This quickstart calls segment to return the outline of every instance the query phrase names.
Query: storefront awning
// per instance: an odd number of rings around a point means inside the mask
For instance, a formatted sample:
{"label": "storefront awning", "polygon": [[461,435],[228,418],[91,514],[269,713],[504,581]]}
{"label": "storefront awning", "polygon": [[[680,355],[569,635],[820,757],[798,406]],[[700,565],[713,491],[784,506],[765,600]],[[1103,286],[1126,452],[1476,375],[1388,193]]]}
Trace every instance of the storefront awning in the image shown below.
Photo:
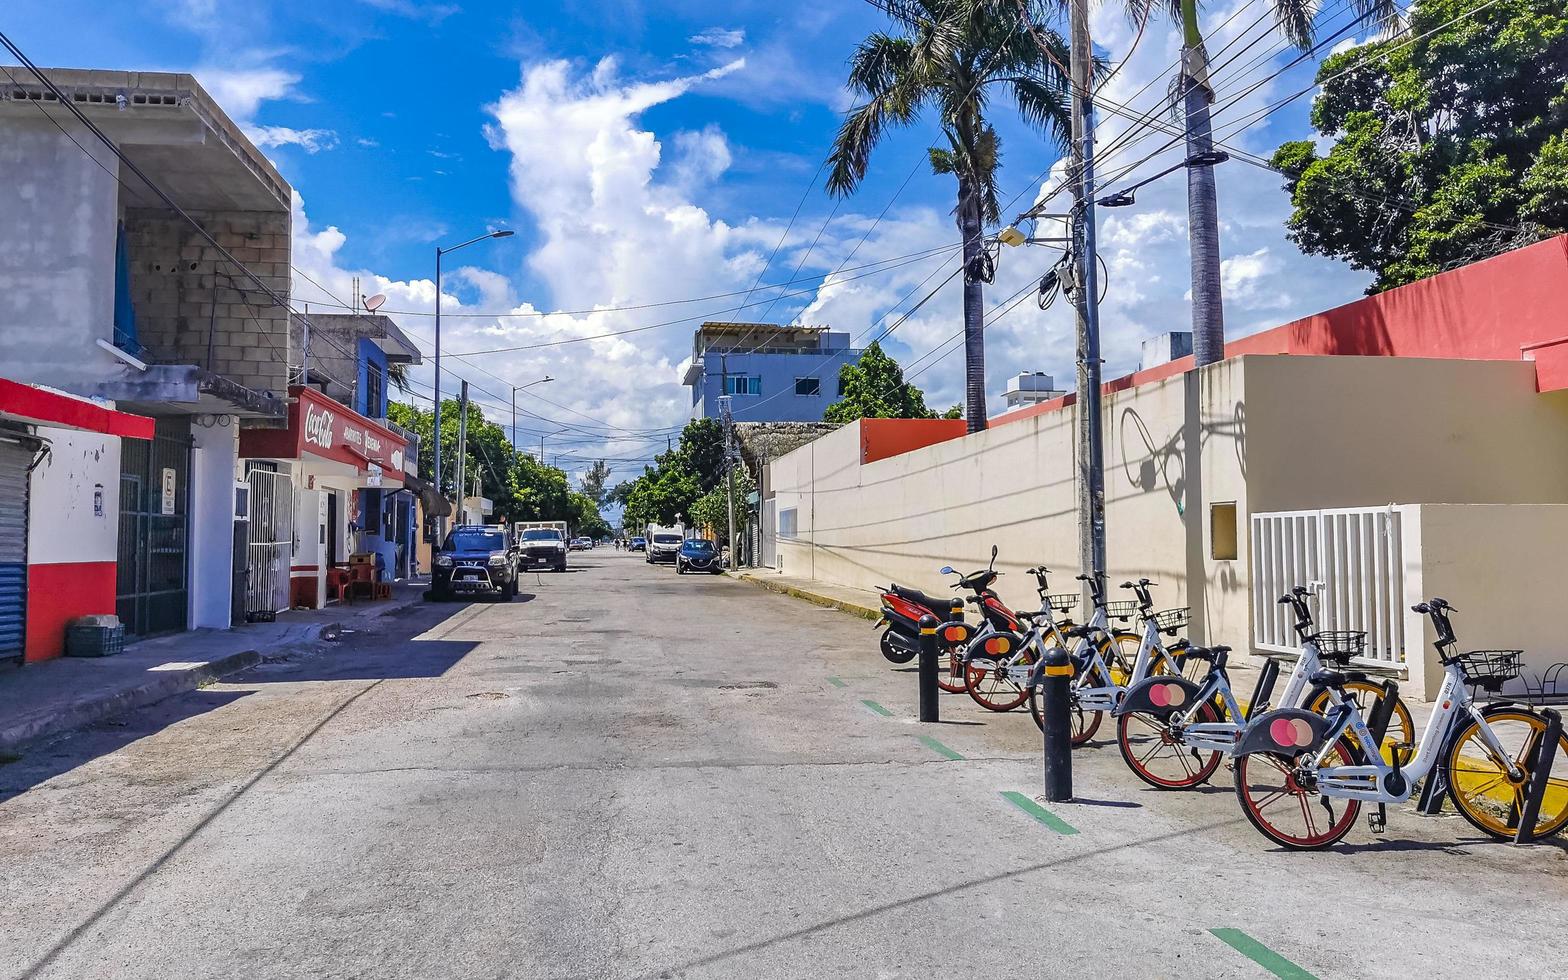
{"label": "storefront awning", "polygon": [[153,419],[114,410],[84,399],[47,389],[0,378],[0,419],[44,426],[94,432],[126,438],[153,439],[155,424]]}
{"label": "storefront awning", "polygon": [[404,487],[418,494],[426,515],[432,517],[450,517],[452,513],[451,503],[439,493],[435,485],[412,474],[406,473],[402,476]]}
{"label": "storefront awning", "polygon": [[388,428],[363,416],[314,389],[296,386],[289,390],[293,400],[288,409],[286,429],[241,429],[238,454],[243,458],[300,459],[316,458],[348,466],[367,476],[379,476],[384,472],[400,473],[404,470],[405,440]]}

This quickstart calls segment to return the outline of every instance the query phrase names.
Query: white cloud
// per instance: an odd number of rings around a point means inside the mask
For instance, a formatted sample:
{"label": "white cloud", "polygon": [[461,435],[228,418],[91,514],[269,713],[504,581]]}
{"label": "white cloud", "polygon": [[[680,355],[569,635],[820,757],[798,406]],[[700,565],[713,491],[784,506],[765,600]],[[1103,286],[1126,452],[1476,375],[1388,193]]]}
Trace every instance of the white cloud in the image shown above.
{"label": "white cloud", "polygon": [[297,129],[279,126],[260,126],[250,125],[244,127],[248,136],[257,147],[265,149],[291,145],[298,146],[310,154],[335,148],[338,144],[338,136],[333,130],[319,129]]}
{"label": "white cloud", "polygon": [[274,68],[223,69],[208,67],[194,69],[193,73],[201,84],[225,112],[234,120],[247,121],[252,120],[262,102],[300,98],[296,90],[300,77],[297,73]]}
{"label": "white cloud", "polygon": [[356,139],[356,143],[362,147],[371,148],[375,148],[380,146],[379,141],[371,138],[360,137]]}
{"label": "white cloud", "polygon": [[688,38],[689,42],[698,45],[725,48],[733,48],[745,43],[746,33],[743,29],[732,29],[716,27],[711,27]]}
{"label": "white cloud", "polygon": [[437,23],[458,12],[460,8],[457,4],[437,3],[419,3],[412,0],[360,0],[366,5],[376,9],[406,17]]}

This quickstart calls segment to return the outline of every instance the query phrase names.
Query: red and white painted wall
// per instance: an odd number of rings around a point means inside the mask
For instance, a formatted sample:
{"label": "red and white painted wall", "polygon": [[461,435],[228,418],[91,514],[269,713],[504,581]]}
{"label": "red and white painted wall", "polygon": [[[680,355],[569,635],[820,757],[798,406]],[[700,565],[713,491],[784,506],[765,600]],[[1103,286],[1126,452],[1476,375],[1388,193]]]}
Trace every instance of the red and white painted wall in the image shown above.
{"label": "red and white painted wall", "polygon": [[83,615],[115,613],[121,441],[119,436],[39,425],[34,434],[48,442],[48,452],[31,473],[28,536],[28,580],[25,657],[28,662],[62,655],[67,622]]}

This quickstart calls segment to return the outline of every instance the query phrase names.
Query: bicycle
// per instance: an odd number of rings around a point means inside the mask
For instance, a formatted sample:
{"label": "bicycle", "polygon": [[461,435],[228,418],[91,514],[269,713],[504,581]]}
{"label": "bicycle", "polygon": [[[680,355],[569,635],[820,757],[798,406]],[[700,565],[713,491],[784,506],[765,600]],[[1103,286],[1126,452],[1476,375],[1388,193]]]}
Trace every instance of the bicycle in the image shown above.
{"label": "bicycle", "polygon": [[[1226,667],[1229,646],[1187,649],[1182,660],[1210,664],[1200,683],[1184,677],[1155,676],[1131,687],[1116,710],[1118,747],[1129,768],[1144,782],[1158,789],[1189,789],[1209,781],[1224,757],[1232,756],[1249,721],[1269,710],[1268,697],[1278,662],[1264,668],[1247,711],[1242,710],[1234,694]],[[1330,688],[1310,681],[1328,661],[1343,666],[1364,649],[1364,631],[1316,630],[1307,603],[1308,589],[1298,586],[1277,601],[1293,608],[1301,650],[1278,702],[1283,707],[1303,707],[1321,716],[1331,704]],[[1402,753],[1407,760],[1414,730],[1408,708],[1394,695],[1388,732],[1382,742],[1383,757],[1390,761]],[[1341,691],[1361,705],[1376,707],[1385,692],[1381,684],[1348,680]]]}
{"label": "bicycle", "polygon": [[[1374,834],[1386,829],[1386,804],[1409,801],[1419,781],[1433,774],[1444,781],[1457,811],[1483,834],[1502,840],[1515,838],[1539,761],[1568,750],[1568,736],[1559,734],[1557,746],[1543,745],[1549,720],[1527,706],[1504,701],[1477,707],[1473,687],[1496,693],[1505,681],[1518,676],[1520,651],[1483,650],[1459,654],[1448,614],[1456,610],[1440,597],[1411,607],[1430,618],[1438,637],[1435,644],[1444,672],[1435,707],[1411,759],[1382,759],[1378,715],[1370,726],[1355,702],[1338,694],[1348,682],[1367,679],[1355,672],[1321,671],[1312,679],[1334,690],[1334,702],[1325,717],[1292,707],[1264,713],[1249,725],[1237,748],[1236,795],[1249,821],[1263,836],[1291,850],[1321,849],[1341,841],[1355,822],[1364,802],[1378,805],[1368,819]],[[1549,779],[1534,822],[1527,830],[1536,840],[1558,833],[1568,821],[1568,778]],[[1397,695],[1397,683],[1386,681],[1387,694]],[[1321,828],[1313,810],[1325,811]],[[1344,801],[1337,814],[1333,800]]]}

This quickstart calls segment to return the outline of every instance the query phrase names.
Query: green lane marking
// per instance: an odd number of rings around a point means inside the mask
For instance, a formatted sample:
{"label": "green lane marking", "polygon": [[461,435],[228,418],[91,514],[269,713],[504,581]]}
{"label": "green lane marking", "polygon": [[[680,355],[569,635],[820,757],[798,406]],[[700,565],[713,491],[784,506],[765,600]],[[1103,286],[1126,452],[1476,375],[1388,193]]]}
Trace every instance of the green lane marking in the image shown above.
{"label": "green lane marking", "polygon": [[1285,980],[1317,980],[1316,976],[1270,949],[1240,930],[1228,928],[1209,929],[1211,934],[1256,963],[1270,973]]}
{"label": "green lane marking", "polygon": [[829,683],[836,687],[841,688],[847,687],[847,682],[836,676],[829,676],[827,679]]}
{"label": "green lane marking", "polygon": [[873,700],[862,700],[862,704],[872,711],[884,717],[892,717],[892,712]]}
{"label": "green lane marking", "polygon": [[964,756],[931,736],[921,735],[917,739],[931,749],[949,760],[960,761],[964,760]]}
{"label": "green lane marking", "polygon": [[1072,826],[1034,800],[1020,793],[1012,791],[1003,791],[1000,796],[1040,823],[1062,835],[1073,835],[1079,832]]}

